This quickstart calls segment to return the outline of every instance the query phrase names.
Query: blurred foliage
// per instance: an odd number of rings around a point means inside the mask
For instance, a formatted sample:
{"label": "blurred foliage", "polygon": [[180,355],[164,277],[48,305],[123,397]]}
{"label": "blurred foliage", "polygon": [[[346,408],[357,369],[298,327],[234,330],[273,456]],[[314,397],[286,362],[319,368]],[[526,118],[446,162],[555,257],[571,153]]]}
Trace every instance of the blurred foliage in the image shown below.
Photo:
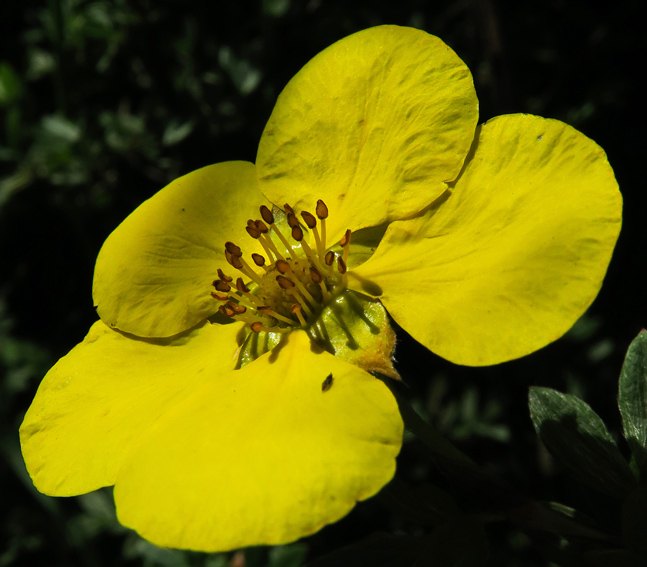
{"label": "blurred foliage", "polygon": [[[615,439],[621,427],[614,404],[616,375],[626,346],[644,323],[646,278],[639,270],[647,245],[643,224],[647,208],[642,171],[643,92],[637,85],[647,40],[641,25],[642,0],[620,0],[596,9],[586,0],[535,2],[504,0],[391,1],[293,0],[151,2],[147,0],[28,0],[2,3],[0,19],[0,427],[2,510],[0,525],[0,565],[296,567],[344,546],[356,546],[374,531],[399,539],[420,535],[420,527],[376,498],[362,503],[346,518],[297,544],[212,555],[157,549],[117,524],[109,489],[74,499],[50,499],[35,492],[24,469],[17,439],[17,428],[46,368],[81,339],[95,317],[90,294],[94,259],[105,237],[130,211],[173,178],[207,164],[232,159],[254,160],[258,140],[278,94],[293,74],[318,51],[351,32],[382,23],[417,26],[442,37],[472,68],[484,120],[505,112],[530,112],[565,120],[596,140],[607,151],[625,198],[625,226],[603,290],[590,311],[564,339],[527,358],[492,368],[458,368],[432,355],[402,333],[397,352],[398,365],[414,407],[474,459],[498,471],[531,496],[571,504],[580,489],[536,442],[526,404],[528,385],[552,387],[584,399],[601,415]],[[516,527],[495,521],[486,527],[491,565],[537,567],[550,564],[531,547],[528,534]],[[445,481],[418,441],[409,438],[399,458],[399,477],[412,485]]]}

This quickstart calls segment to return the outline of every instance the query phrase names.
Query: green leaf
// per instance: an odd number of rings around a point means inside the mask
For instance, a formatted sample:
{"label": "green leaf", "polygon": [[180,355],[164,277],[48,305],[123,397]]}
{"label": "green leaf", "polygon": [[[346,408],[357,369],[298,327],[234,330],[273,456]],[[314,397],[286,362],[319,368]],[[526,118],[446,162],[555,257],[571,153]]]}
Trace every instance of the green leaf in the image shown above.
{"label": "green leaf", "polygon": [[647,331],[642,330],[630,346],[624,361],[620,375],[618,403],[623,423],[624,433],[635,460],[641,470],[645,468],[647,461]]}
{"label": "green leaf", "polygon": [[622,497],[635,486],[636,480],[602,421],[588,405],[577,397],[560,393],[551,389],[535,387],[530,390],[529,405],[532,422],[539,437],[553,455],[557,459],[575,476],[585,483],[606,494]]}
{"label": "green leaf", "polygon": [[8,106],[22,97],[24,89],[20,78],[9,64],[3,61],[4,62],[0,62],[0,106]]}

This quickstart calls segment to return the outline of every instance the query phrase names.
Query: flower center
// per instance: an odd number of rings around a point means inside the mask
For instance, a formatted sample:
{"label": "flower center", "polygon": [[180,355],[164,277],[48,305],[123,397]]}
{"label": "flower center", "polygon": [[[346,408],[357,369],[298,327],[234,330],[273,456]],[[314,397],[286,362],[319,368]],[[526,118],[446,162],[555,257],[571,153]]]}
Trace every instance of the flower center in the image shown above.
{"label": "flower center", "polygon": [[225,256],[229,265],[243,274],[235,279],[218,269],[219,278],[212,283],[215,289],[211,296],[222,302],[218,310],[227,317],[245,322],[254,333],[285,333],[297,328],[310,329],[317,320],[323,309],[347,288],[347,265],[351,236],[349,228],[341,240],[341,255],[326,249],[326,220],[329,211],[323,201],[318,200],[315,211],[316,216],[306,211],[301,212],[302,221],[299,221],[292,207],[286,204],[283,209],[276,207],[271,211],[264,205],[260,207],[261,220],[248,219],[246,229],[249,235],[260,243],[266,255],[253,253],[250,260],[265,273],[258,274],[243,257],[243,249],[231,242],[225,243]]}

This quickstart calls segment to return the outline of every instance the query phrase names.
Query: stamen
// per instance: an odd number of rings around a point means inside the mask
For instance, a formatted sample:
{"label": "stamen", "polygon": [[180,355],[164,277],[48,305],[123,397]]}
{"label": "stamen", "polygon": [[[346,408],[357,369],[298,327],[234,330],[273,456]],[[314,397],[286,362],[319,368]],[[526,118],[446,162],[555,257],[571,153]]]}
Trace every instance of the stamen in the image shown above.
{"label": "stamen", "polygon": [[222,292],[227,293],[231,290],[231,286],[226,282],[218,280],[216,280],[213,284],[216,290]]}
{"label": "stamen", "polygon": [[[307,314],[309,318],[313,314],[302,295],[300,294],[298,289],[295,289],[295,282],[286,277],[282,275],[280,275],[275,277],[281,288],[285,289],[290,292],[301,305],[303,309]],[[302,284],[296,280],[296,284],[302,288]]]}
{"label": "stamen", "polygon": [[[301,293],[308,301],[313,308],[318,304],[318,303],[303,284],[300,281],[298,277],[294,274],[293,280],[287,280],[294,283]],[[278,260],[275,265],[277,269],[281,274],[285,274],[289,272],[294,273],[290,265],[287,261],[283,260]]]}
{"label": "stamen", "polygon": [[301,242],[303,239],[303,232],[301,228],[298,223],[294,226],[292,226],[291,235],[293,239],[299,241],[297,242]]}
{"label": "stamen", "polygon": [[295,304],[291,306],[290,311],[291,313],[296,314],[298,318],[301,325],[305,327],[306,325],[306,321],[301,312],[301,305],[297,304]]}
{"label": "stamen", "polygon": [[255,225],[258,231],[262,234],[266,234],[270,231],[264,222],[260,220],[255,220]]}
{"label": "stamen", "polygon": [[304,221],[312,233],[315,241],[315,246],[317,250],[318,258],[323,261],[324,254],[324,250],[321,244],[321,241],[317,227],[316,217],[307,211],[302,211],[301,216],[303,217]]}
{"label": "stamen", "polygon": [[329,300],[330,296],[321,274],[316,268],[310,267],[310,274],[312,281],[319,285],[320,289],[321,289],[324,301],[326,302]]}
{"label": "stamen", "polygon": [[298,227],[300,226],[298,220],[293,212],[289,212],[287,216],[287,222],[290,227],[293,228],[296,226]]}
{"label": "stamen", "polygon": [[290,214],[295,215],[293,208],[288,204],[285,204],[283,208],[284,208],[284,210],[288,215]]}
{"label": "stamen", "polygon": [[265,258],[261,255],[257,253],[252,253],[252,258],[255,264],[259,267],[260,267],[264,268],[267,273],[267,269],[265,266],[265,262],[266,262]]}
{"label": "stamen", "polygon": [[236,257],[240,258],[242,255],[242,251],[240,247],[229,241],[225,243],[225,249],[231,254]]}
{"label": "stamen", "polygon": [[260,333],[262,331],[269,332],[287,333],[290,330],[278,327],[268,327],[264,326],[262,322],[258,321],[254,321],[250,326],[251,330],[256,333]]}
{"label": "stamen", "polygon": [[284,316],[278,313],[270,307],[266,306],[261,306],[256,309],[262,314],[270,316],[278,320],[288,324],[295,327],[295,321]]}
{"label": "stamen", "polygon": [[243,279],[239,277],[236,281],[236,289],[241,293],[249,293],[249,288],[244,284]]}
{"label": "stamen", "polygon": [[347,271],[347,267],[345,262],[342,258],[338,256],[337,258],[338,270],[340,274],[344,275]]}
{"label": "stamen", "polygon": [[210,295],[215,299],[219,301],[225,301],[229,300],[229,296],[228,295],[214,292],[211,292]]}
{"label": "stamen", "polygon": [[260,233],[255,226],[248,225],[247,227],[246,225],[246,230],[251,237],[255,239],[257,239],[260,237]]}
{"label": "stamen", "polygon": [[342,256],[345,263],[347,262],[349,254],[349,249],[351,241],[351,237],[352,233],[350,229],[347,229],[345,233],[340,242],[343,249],[343,254]]}
{"label": "stamen", "polygon": [[321,222],[321,243],[322,251],[326,249],[326,224],[325,220],[328,216],[329,212],[327,207],[321,199],[317,201],[316,209],[316,213]]}
{"label": "stamen", "polygon": [[[225,254],[227,261],[235,268],[241,271],[251,279],[255,281],[258,285],[262,285],[262,281],[259,277],[242,258],[242,250],[240,256],[233,255],[230,251],[226,249]],[[237,247],[239,251],[241,249]]]}
{"label": "stamen", "polygon": [[301,215],[308,228],[312,230],[316,227],[316,218],[310,213],[306,211],[302,211]]}
{"label": "stamen", "polygon": [[233,318],[235,314],[235,312],[227,305],[222,305],[219,307],[219,311],[229,318]]}
{"label": "stamen", "polygon": [[219,268],[217,271],[220,281],[221,280],[229,283],[233,281],[233,278],[224,274],[222,270]]}
{"label": "stamen", "polygon": [[263,205],[260,208],[260,212],[263,219],[266,223],[270,225],[270,226],[274,224],[274,216],[273,214],[267,206]]}
{"label": "stamen", "polygon": [[328,251],[325,256],[325,263],[328,267],[328,277],[332,277],[333,273],[333,264],[336,256],[334,252],[330,251]]}
{"label": "stamen", "polygon": [[[276,224],[275,223],[271,225],[275,233],[279,238],[283,244],[287,251],[292,257],[292,258],[296,260],[297,256],[295,252]],[[271,245],[272,249],[276,250],[268,235],[268,244]],[[277,257],[282,258],[284,257],[276,251]],[[263,214],[263,211],[260,212]]]}

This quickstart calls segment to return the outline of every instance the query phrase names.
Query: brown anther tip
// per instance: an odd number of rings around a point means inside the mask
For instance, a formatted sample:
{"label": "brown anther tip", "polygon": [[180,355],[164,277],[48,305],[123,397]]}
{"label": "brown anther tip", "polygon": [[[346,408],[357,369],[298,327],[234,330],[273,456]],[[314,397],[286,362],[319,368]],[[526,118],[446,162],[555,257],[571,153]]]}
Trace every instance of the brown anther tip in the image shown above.
{"label": "brown anther tip", "polygon": [[231,265],[235,268],[240,270],[243,266],[241,260],[240,262],[240,258],[232,254],[229,254],[228,260]]}
{"label": "brown anther tip", "polygon": [[257,239],[260,237],[260,233],[255,226],[248,226],[247,225],[246,230],[248,233],[252,238]]}
{"label": "brown anther tip", "polygon": [[218,269],[217,272],[220,279],[221,280],[229,283],[233,281],[233,278],[229,276],[225,275],[221,269]]}
{"label": "brown anther tip", "polygon": [[262,234],[266,234],[270,231],[269,230],[266,224],[261,220],[256,220],[255,223],[256,229]]}
{"label": "brown anther tip", "polygon": [[215,299],[221,301],[226,301],[229,299],[227,295],[214,292],[211,292],[210,295]]}
{"label": "brown anther tip", "polygon": [[338,257],[337,260],[338,266],[338,270],[342,275],[346,273],[347,269],[347,265],[341,257]]}
{"label": "brown anther tip", "polygon": [[347,229],[345,233],[340,242],[341,247],[345,247],[350,244],[351,238],[351,234],[352,234],[350,229]]}
{"label": "brown anther tip", "polygon": [[316,226],[316,220],[315,216],[310,213],[304,210],[301,214],[302,217],[309,229],[314,229]]}
{"label": "brown anther tip", "polygon": [[291,280],[286,277],[282,275],[278,275],[277,277],[276,275],[276,280],[281,288],[285,289],[289,289],[294,287],[295,285]]}
{"label": "brown anther tip", "polygon": [[322,282],[324,280],[319,272],[319,271],[312,267],[310,269],[310,274],[312,281],[318,284]]}
{"label": "brown anther tip", "polygon": [[267,206],[263,205],[260,208],[260,212],[263,219],[267,224],[272,225],[274,222],[274,216]]}
{"label": "brown anther tip", "polygon": [[326,265],[331,266],[333,264],[335,257],[335,253],[331,251],[328,251],[325,256],[324,261]]}
{"label": "brown anther tip", "polygon": [[227,305],[222,305],[219,307],[219,311],[229,318],[233,317],[236,313]]}
{"label": "brown anther tip", "polygon": [[260,267],[265,265],[265,258],[261,255],[257,253],[252,253],[252,258],[255,264]]}
{"label": "brown anther tip", "polygon": [[289,204],[285,204],[284,206],[284,210],[286,214],[290,214],[294,215],[295,214],[293,209]]}
{"label": "brown anther tip", "polygon": [[267,306],[259,306],[261,307],[257,307],[257,311],[265,315],[270,315],[273,311],[271,307]]}
{"label": "brown anther tip", "polygon": [[324,219],[328,217],[328,209],[324,202],[321,199],[317,201],[316,210],[317,217],[320,219]]}
{"label": "brown anther tip", "polygon": [[286,260],[280,259],[276,261],[275,265],[278,271],[282,274],[284,274],[290,271],[290,266],[289,264]]}
{"label": "brown anther tip", "polygon": [[231,254],[239,258],[242,256],[242,252],[241,248],[236,245],[232,242],[229,241],[225,243],[225,249]]}
{"label": "brown anther tip", "polygon": [[214,286],[217,291],[228,293],[231,289],[231,286],[226,282],[219,280],[217,280]]}
{"label": "brown anther tip", "polygon": [[303,232],[300,226],[297,224],[297,225],[292,227],[292,231],[291,232],[292,238],[300,242],[303,238]]}
{"label": "brown anther tip", "polygon": [[236,281],[236,290],[242,293],[249,293],[249,288],[244,284],[243,280],[240,276]]}
{"label": "brown anther tip", "polygon": [[232,310],[235,314],[242,314],[246,312],[246,307],[236,303],[229,301],[225,306]]}
{"label": "brown anther tip", "polygon": [[264,326],[262,322],[258,321],[254,322],[250,325],[251,330],[256,333],[260,333],[263,330]]}
{"label": "brown anther tip", "polygon": [[287,221],[288,225],[292,228],[295,226],[299,226],[299,222],[294,213],[291,212],[287,214]]}
{"label": "brown anther tip", "polygon": [[295,314],[302,311],[302,309],[301,305],[297,303],[298,304],[293,304],[290,308],[290,313]]}

